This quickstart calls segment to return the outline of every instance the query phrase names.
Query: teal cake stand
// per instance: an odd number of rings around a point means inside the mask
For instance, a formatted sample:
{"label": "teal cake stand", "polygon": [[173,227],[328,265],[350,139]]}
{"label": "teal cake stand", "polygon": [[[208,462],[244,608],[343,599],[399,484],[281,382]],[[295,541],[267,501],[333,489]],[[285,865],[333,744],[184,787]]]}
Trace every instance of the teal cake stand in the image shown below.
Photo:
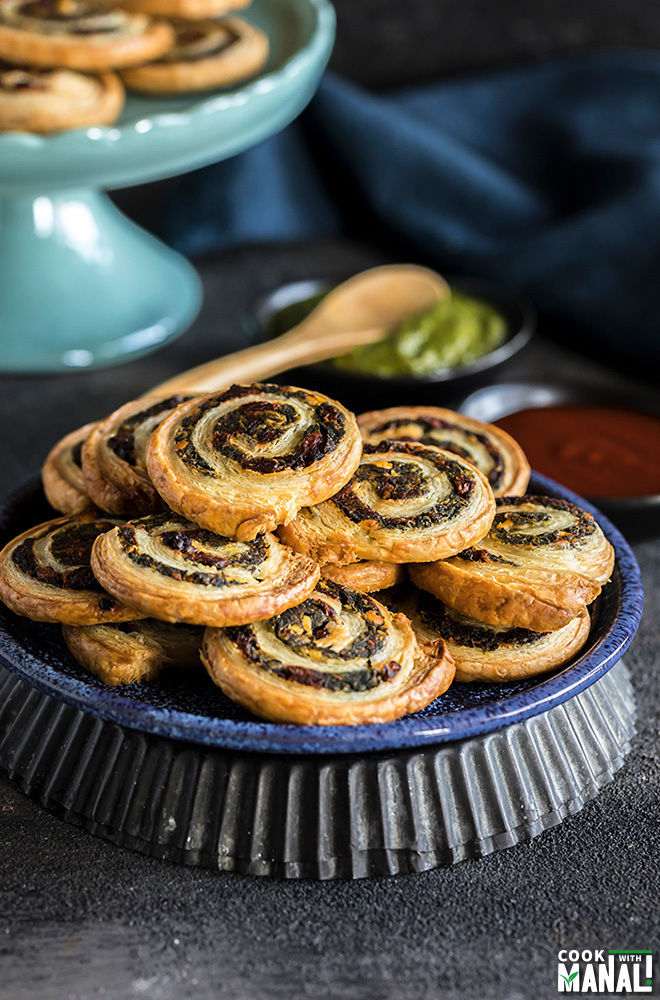
{"label": "teal cake stand", "polygon": [[129,221],[107,198],[106,190],[168,177],[235,155],[283,128],[298,115],[313,95],[331,52],[335,28],[334,11],[328,0],[256,0],[246,16],[266,31],[272,44],[269,64],[259,77],[236,89],[196,97],[160,98],[130,97],[117,126],[74,130],[47,138],[19,132],[0,135],[0,370],[7,372],[49,372],[111,365],[151,351],[184,331],[198,313],[202,291],[196,272],[186,260]]}

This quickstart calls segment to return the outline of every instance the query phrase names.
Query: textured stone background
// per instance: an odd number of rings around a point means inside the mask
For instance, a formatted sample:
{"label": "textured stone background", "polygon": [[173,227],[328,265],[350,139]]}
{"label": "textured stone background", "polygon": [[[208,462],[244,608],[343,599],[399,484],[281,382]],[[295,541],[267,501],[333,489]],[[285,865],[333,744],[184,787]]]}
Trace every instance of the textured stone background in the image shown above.
{"label": "textured stone background", "polygon": [[[184,869],[119,850],[52,818],[0,777],[0,999],[82,1000],[133,997],[167,1000],[193,996],[198,1000],[471,1000],[542,1000],[556,996],[556,954],[559,947],[657,947],[658,859],[660,855],[658,728],[658,642],[660,638],[660,541],[639,541],[635,547],[645,578],[647,605],[641,633],[626,658],[632,671],[639,709],[638,735],[623,771],[581,813],[529,843],[484,859],[416,876],[349,883],[282,883]],[[0,416],[7,431],[0,442],[0,465],[3,491],[34,470],[55,438],[86,420],[97,417],[179,370],[244,342],[240,320],[257,294],[285,280],[365,267],[381,261],[379,254],[342,242],[299,247],[244,249],[201,263],[207,296],[202,316],[186,336],[153,357],[106,372],[51,378],[0,379]],[[594,365],[540,338],[501,378],[519,374],[600,374]]]}

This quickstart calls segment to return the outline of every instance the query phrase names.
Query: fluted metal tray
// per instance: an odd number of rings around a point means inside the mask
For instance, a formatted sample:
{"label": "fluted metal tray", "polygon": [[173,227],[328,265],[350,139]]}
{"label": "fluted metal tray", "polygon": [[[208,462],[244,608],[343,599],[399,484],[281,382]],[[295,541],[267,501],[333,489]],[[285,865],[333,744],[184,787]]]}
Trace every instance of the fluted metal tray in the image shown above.
{"label": "fluted metal tray", "polygon": [[622,765],[634,731],[635,703],[627,669],[621,661],[610,672],[574,698],[546,712],[495,732],[433,748],[361,755],[305,756],[244,753],[193,745],[131,730],[82,712],[40,692],[0,668],[0,767],[30,796],[57,815],[109,841],[144,854],[194,866],[284,878],[345,879],[416,872],[491,853],[532,838],[583,807]]}

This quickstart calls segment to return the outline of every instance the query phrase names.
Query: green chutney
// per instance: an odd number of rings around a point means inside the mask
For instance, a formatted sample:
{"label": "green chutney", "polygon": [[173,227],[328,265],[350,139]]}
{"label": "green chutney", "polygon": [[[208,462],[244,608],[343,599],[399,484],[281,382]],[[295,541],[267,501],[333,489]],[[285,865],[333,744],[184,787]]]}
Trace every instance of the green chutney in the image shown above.
{"label": "green chutney", "polygon": [[402,323],[384,341],[359,347],[333,360],[335,366],[357,372],[382,376],[411,375],[422,375],[460,366],[486,355],[505,342],[508,335],[507,323],[504,317],[486,302],[452,291],[451,295],[439,302],[431,309]]}

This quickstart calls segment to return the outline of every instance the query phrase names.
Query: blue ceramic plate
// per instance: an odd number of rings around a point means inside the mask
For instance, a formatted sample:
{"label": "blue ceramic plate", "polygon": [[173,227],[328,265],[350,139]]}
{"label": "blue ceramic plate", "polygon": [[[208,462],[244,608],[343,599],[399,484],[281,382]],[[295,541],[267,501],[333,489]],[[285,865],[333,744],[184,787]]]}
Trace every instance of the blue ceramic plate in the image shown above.
{"label": "blue ceramic plate", "polygon": [[[108,688],[73,661],[62,641],[58,626],[38,624],[16,616],[0,605],[0,663],[36,688],[82,710],[138,730],[201,744],[243,750],[282,753],[347,753],[431,745],[485,733],[535,715],[573,697],[607,672],[620,658],[634,636],[641,617],[643,594],[639,569],[630,548],[616,528],[588,503],[544,477],[533,475],[530,491],[568,499],[595,513],[617,554],[613,577],[592,609],[592,630],[583,655],[553,675],[509,684],[454,684],[447,693],[423,711],[392,723],[351,727],[300,727],[262,722],[228,700],[201,670],[195,677],[188,672],[167,671],[159,680],[125,688]],[[0,541],[4,542],[31,525],[52,516],[35,477],[0,505]]]}

